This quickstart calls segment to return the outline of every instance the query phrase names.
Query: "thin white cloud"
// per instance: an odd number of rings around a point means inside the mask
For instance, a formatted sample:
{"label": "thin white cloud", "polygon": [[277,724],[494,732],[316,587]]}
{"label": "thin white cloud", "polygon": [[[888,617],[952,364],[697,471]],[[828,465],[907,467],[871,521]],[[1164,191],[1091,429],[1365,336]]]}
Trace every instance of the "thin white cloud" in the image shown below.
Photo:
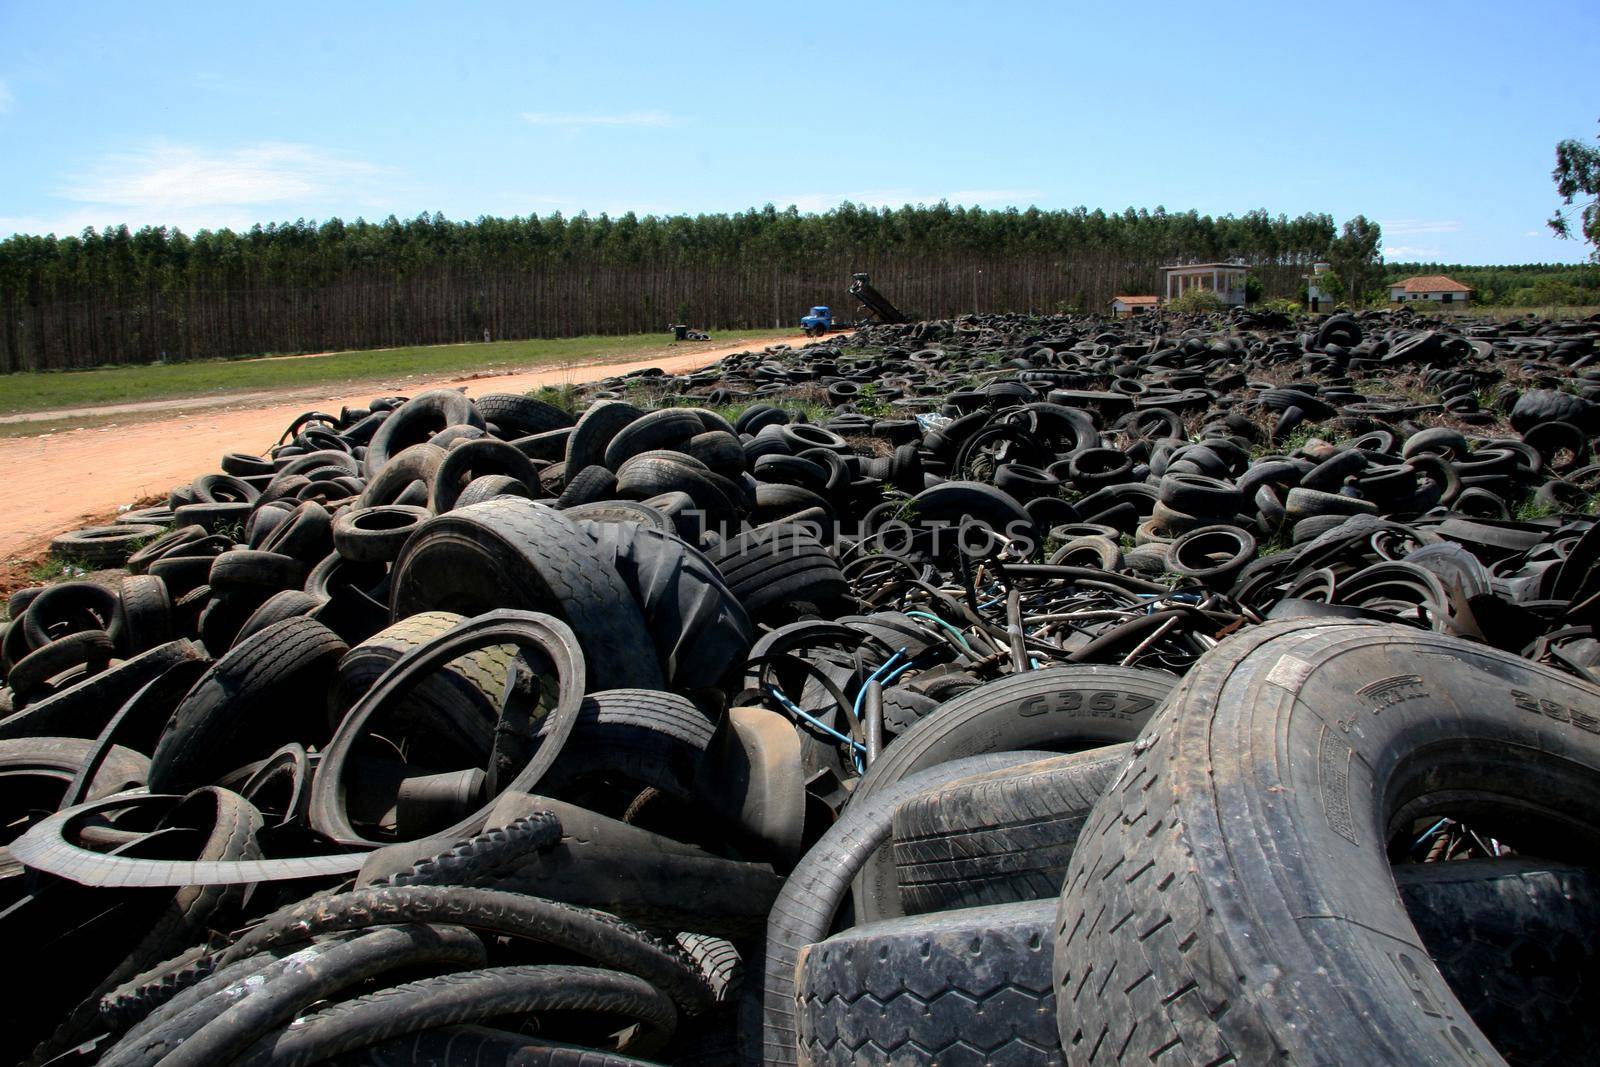
{"label": "thin white cloud", "polygon": [[683,120],[665,112],[649,110],[614,114],[599,114],[589,115],[534,112],[524,112],[520,115],[524,121],[536,125],[567,127],[666,127],[683,125]]}
{"label": "thin white cloud", "polygon": [[1387,260],[1422,262],[1427,261],[1437,261],[1444,257],[1441,249],[1415,246],[1397,245],[1385,245],[1382,256]]}
{"label": "thin white cloud", "polygon": [[1547,231],[1530,230],[1524,232],[1524,237],[1535,238],[1549,236],[1551,232]]}
{"label": "thin white cloud", "polygon": [[14,109],[15,101],[14,96],[5,82],[0,81],[0,114],[5,114],[10,112]]}
{"label": "thin white cloud", "polygon": [[393,196],[393,171],[306,145],[264,142],[219,152],[162,142],[140,153],[109,156],[84,173],[68,176],[52,196],[67,203],[58,210],[48,208],[25,215],[0,217],[0,234],[33,233],[77,234],[87,227],[165,225],[186,230],[230,228],[237,230],[273,220],[377,213]]}
{"label": "thin white cloud", "polygon": [[74,236],[91,227],[101,229],[128,221],[114,213],[109,215],[101,211],[70,210],[57,215],[0,216],[0,239],[14,234]]}
{"label": "thin white cloud", "polygon": [[125,208],[145,213],[261,205],[321,203],[360,188],[365,180],[380,173],[379,168],[304,145],[265,143],[219,153],[210,153],[183,145],[163,144],[141,154],[110,157],[92,173],[75,179],[60,195],[74,202]]}
{"label": "thin white cloud", "polygon": [[1380,225],[1386,236],[1396,236],[1409,237],[1460,232],[1463,224],[1458,220],[1391,219],[1393,220],[1380,220]]}

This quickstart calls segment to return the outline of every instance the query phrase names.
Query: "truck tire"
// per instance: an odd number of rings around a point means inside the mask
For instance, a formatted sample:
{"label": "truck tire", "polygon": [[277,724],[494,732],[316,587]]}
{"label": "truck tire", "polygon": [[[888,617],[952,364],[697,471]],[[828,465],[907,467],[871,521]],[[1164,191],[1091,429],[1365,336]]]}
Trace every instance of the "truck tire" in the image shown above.
{"label": "truck tire", "polygon": [[[964,756],[1021,749],[1084,749],[1132,741],[1171,690],[1172,678],[1159,672],[1129,668],[1073,665],[1014,674],[960,694],[896,739],[858,782],[851,803],[860,803],[918,770]],[[902,914],[892,848],[884,846],[862,865],[853,892],[859,921],[870,922]]]}
{"label": "truck tire", "polygon": [[1430,956],[1396,889],[1387,849],[1396,838],[1409,844],[1416,825],[1452,813],[1524,855],[1585,863],[1600,825],[1600,690],[1556,671],[1480,645],[1394,625],[1298,620],[1257,626],[1204,655],[1146,731],[1128,768],[1096,806],[1071,861],[1060,902],[1054,964],[1061,1041],[1074,1063],[1147,1063],[1163,1056],[1192,1062],[1447,1063],[1503,1061]]}
{"label": "truck tire", "polygon": [[1572,1005],[1594,1003],[1600,978],[1600,959],[1592,950],[1593,932],[1600,923],[1600,882],[1589,868],[1512,858],[1397,865],[1393,870],[1401,898],[1429,953],[1473,1019],[1508,1061],[1519,1064],[1561,1064],[1583,1062],[1600,1040],[1600,1015],[1572,1010]]}
{"label": "truck tire", "polygon": [[802,949],[825,940],[849,891],[853,875],[889,837],[893,811],[900,801],[963,776],[1019,765],[1038,758],[1037,754],[1006,752],[963,758],[925,769],[888,789],[869,803],[852,802],[791,872],[769,910],[766,932],[766,954],[763,970],[750,995],[760,1006],[744,1023],[750,1028],[742,1035],[741,1043],[760,1050],[761,1063],[779,1065],[797,1063],[796,969]]}
{"label": "truck tire", "polygon": [[850,929],[802,951],[797,969],[797,1011],[799,1026],[799,1063],[808,1067],[846,1067],[863,1062],[1027,1064],[1065,1064],[1054,1025],[1056,1010],[1050,970],[1054,914],[1051,901],[1035,901],[890,920]]}
{"label": "truck tire", "polygon": [[570,626],[584,649],[591,688],[662,688],[662,674],[655,656],[640,652],[653,647],[639,609],[614,569],[605,562],[594,544],[569,517],[550,508],[515,498],[499,498],[437,516],[422,525],[408,540],[392,568],[392,608],[395,619],[430,610],[455,611],[469,618],[500,607],[550,613]]}
{"label": "truck tire", "polygon": [[1057,898],[1074,845],[1093,806],[1131,754],[1131,745],[1120,744],[963,779],[906,801],[895,810],[893,849],[902,906],[908,914]]}

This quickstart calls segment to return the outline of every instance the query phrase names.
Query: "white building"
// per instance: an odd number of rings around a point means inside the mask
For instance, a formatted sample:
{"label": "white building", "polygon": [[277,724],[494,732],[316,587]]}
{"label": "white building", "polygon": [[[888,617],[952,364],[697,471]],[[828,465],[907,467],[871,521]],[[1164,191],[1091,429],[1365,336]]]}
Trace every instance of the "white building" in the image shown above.
{"label": "white building", "polygon": [[1399,303],[1407,303],[1417,301],[1430,301],[1448,304],[1455,303],[1470,304],[1473,289],[1446,276],[1436,275],[1413,277],[1390,285],[1390,300]]}
{"label": "white building", "polygon": [[1331,265],[1326,262],[1315,262],[1312,267],[1312,273],[1306,276],[1307,283],[1307,307],[1310,312],[1331,311],[1335,306],[1335,301],[1329,293],[1319,287],[1318,280],[1329,272]]}
{"label": "white building", "polygon": [[1153,295],[1116,295],[1111,302],[1111,306],[1114,316],[1118,317],[1157,310],[1161,298]]}
{"label": "white building", "polygon": [[1246,302],[1245,284],[1249,269],[1247,265],[1235,263],[1205,263],[1201,264],[1184,264],[1164,267],[1167,303],[1173,301],[1189,290],[1198,288],[1216,293],[1227,306],[1243,306]]}

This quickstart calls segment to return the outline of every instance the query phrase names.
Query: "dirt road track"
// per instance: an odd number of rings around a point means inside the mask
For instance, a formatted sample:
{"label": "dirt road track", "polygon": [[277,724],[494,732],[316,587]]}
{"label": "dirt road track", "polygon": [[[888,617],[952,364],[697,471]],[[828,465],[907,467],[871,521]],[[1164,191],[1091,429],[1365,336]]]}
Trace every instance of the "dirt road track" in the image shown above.
{"label": "dirt road track", "polygon": [[798,336],[605,365],[568,366],[530,372],[395,383],[365,383],[337,397],[297,391],[292,402],[265,403],[260,394],[217,398],[211,410],[185,410],[180,416],[0,440],[0,565],[37,555],[55,534],[107,518],[122,506],[166,493],[172,487],[217,468],[221,454],[231,451],[258,453],[270,446],[294,416],[311,409],[337,412],[341,405],[362,406],[375,395],[412,395],[426,388],[464,386],[471,397],[493,392],[526,392],[544,385],[586,382],[653,366],[673,373],[701,368],[727,355],[772,343],[802,344],[808,339]]}

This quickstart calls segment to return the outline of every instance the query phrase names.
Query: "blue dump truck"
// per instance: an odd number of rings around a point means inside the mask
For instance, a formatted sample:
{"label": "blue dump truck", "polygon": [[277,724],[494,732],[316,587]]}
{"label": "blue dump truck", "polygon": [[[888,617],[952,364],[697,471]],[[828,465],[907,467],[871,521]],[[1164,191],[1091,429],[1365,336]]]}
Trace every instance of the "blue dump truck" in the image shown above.
{"label": "blue dump truck", "polygon": [[808,336],[824,336],[833,326],[831,310],[828,306],[813,306],[808,314],[801,317],[800,324]]}
{"label": "blue dump truck", "polygon": [[[852,274],[852,283],[847,292],[861,304],[865,323],[877,322],[893,324],[903,324],[911,321],[910,317],[900,311],[872,286],[868,275],[864,273]],[[831,330],[848,328],[850,323],[836,323],[828,306],[813,306],[808,314],[801,317],[800,324],[808,336],[823,336]]]}

